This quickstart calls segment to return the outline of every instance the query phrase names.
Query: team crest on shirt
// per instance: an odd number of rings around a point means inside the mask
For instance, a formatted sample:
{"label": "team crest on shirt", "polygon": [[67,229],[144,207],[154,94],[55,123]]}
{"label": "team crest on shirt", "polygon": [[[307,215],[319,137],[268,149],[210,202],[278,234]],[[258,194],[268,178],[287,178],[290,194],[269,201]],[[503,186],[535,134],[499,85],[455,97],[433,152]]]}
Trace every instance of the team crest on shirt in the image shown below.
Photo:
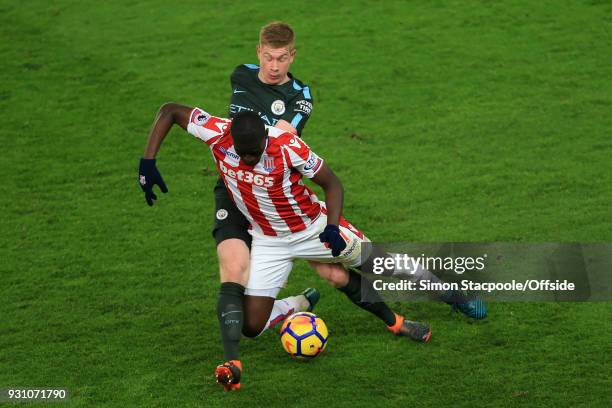
{"label": "team crest on shirt", "polygon": [[285,103],[281,100],[276,100],[272,103],[271,108],[272,112],[276,115],[281,115],[285,113]]}
{"label": "team crest on shirt", "polygon": [[263,163],[263,167],[268,173],[272,172],[275,168],[274,161],[274,159],[266,155],[267,156],[264,156],[262,161]]}

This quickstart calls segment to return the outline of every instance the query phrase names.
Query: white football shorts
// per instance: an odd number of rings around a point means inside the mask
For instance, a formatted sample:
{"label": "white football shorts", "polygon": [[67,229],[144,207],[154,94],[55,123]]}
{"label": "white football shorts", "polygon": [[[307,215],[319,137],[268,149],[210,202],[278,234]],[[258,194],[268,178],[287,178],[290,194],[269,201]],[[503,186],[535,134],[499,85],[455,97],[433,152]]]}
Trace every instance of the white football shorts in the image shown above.
{"label": "white football shorts", "polygon": [[358,267],[361,263],[362,242],[369,242],[368,238],[342,217],[339,227],[341,235],[347,243],[345,250],[337,257],[333,257],[329,248],[319,240],[319,235],[324,229],[327,224],[327,214],[321,213],[317,220],[304,230],[287,236],[277,237],[263,235],[253,231],[253,236],[250,261],[250,272],[245,294],[255,296],[263,296],[276,298],[277,294],[285,285],[291,272],[294,260],[301,259],[326,263],[340,263],[349,267]]}

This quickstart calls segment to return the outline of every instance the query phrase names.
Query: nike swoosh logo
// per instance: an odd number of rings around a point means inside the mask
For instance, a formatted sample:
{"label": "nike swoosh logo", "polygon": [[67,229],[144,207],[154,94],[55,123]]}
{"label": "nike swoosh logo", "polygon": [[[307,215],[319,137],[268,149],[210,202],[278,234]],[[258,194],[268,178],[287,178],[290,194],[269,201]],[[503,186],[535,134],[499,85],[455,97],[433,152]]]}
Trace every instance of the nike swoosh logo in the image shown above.
{"label": "nike swoosh logo", "polygon": [[242,90],[238,90],[238,88],[236,89],[234,89],[233,93],[236,94],[242,93],[246,93],[246,91]]}
{"label": "nike swoosh logo", "polygon": [[241,311],[230,311],[228,312],[223,313],[222,311],[222,317],[226,317],[224,316],[234,313],[241,313]]}

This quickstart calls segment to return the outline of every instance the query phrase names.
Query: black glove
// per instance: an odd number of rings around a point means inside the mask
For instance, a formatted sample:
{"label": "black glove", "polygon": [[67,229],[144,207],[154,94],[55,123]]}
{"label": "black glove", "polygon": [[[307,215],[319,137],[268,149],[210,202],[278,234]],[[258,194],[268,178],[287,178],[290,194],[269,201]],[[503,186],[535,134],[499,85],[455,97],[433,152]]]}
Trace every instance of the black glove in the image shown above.
{"label": "black glove", "polygon": [[157,184],[163,193],[167,193],[168,190],[155,164],[157,160],[153,159],[147,159],[141,158],[139,168],[139,183],[145,194],[146,201],[149,206],[153,206],[153,200],[157,200],[157,196],[152,191],[154,185]]}
{"label": "black glove", "polygon": [[332,224],[328,224],[325,228],[323,232],[319,234],[319,238],[322,243],[327,243],[329,247],[332,251],[332,256],[335,257],[339,256],[342,251],[346,248],[347,244],[340,234],[340,231],[338,226]]}

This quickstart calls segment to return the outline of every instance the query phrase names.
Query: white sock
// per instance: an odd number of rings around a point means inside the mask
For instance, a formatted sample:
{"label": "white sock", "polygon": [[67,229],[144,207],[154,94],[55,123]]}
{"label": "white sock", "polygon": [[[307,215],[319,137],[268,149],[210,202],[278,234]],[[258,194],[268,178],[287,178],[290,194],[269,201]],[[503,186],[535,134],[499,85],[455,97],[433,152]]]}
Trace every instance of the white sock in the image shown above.
{"label": "white sock", "polygon": [[310,304],[304,295],[298,295],[296,296],[289,297],[282,299],[277,299],[274,303],[270,316],[263,331],[262,332],[284,321],[290,315],[297,312],[306,311],[310,305]]}

